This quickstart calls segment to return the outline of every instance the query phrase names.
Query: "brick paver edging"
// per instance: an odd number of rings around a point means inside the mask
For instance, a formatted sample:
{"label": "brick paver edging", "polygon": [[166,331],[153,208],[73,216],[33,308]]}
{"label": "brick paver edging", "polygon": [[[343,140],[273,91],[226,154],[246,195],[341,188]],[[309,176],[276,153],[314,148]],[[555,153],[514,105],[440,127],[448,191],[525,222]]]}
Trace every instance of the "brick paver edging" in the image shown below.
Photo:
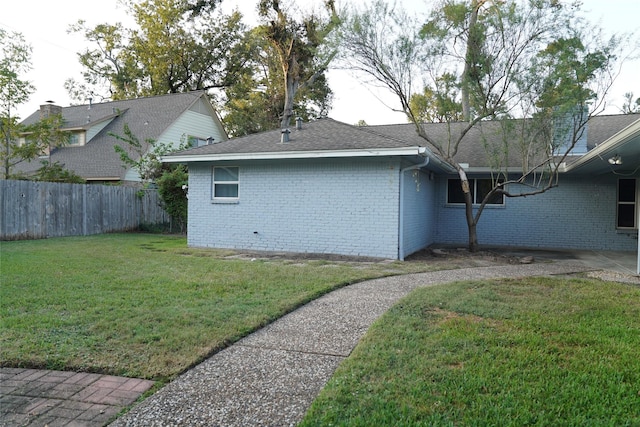
{"label": "brick paver edging", "polygon": [[152,387],[154,381],[97,374],[14,368],[0,368],[0,426],[81,426],[94,427],[103,426],[124,408],[137,400],[140,395]]}

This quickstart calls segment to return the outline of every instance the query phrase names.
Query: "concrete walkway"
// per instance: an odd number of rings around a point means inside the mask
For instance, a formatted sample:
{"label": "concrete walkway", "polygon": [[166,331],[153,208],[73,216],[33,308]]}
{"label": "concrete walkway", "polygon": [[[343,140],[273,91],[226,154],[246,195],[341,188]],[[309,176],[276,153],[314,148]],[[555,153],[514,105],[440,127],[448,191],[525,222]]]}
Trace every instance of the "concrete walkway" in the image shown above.
{"label": "concrete walkway", "polygon": [[418,287],[463,280],[549,275],[562,275],[589,270],[581,262],[556,262],[441,271],[378,279],[360,283],[337,290],[317,299],[218,353],[182,375],[113,423],[112,426],[294,426],[302,419],[307,409],[341,362],[348,356],[373,322],[397,301]]}
{"label": "concrete walkway", "polygon": [[[268,425],[281,426],[297,424],[339,364],[348,356],[372,323],[398,300],[416,288],[460,280],[549,275],[560,275],[593,270],[616,274],[613,268],[625,257],[615,257],[616,265],[596,254],[572,255],[535,253],[536,258],[548,261],[534,264],[468,268],[391,277],[363,282],[334,291],[308,304],[249,336],[182,375],[113,423],[113,426],[224,426]],[[0,426],[71,426],[102,427],[153,385],[151,381],[94,374],[10,368],[0,368]],[[640,284],[640,277],[630,278]]]}

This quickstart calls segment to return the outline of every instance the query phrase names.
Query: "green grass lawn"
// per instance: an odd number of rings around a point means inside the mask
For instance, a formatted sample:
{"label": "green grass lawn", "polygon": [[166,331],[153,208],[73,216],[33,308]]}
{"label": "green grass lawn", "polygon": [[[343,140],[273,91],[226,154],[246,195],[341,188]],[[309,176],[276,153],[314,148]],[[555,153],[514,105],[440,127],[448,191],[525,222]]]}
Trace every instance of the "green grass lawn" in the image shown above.
{"label": "green grass lawn", "polygon": [[400,302],[375,323],[350,357],[343,363],[306,416],[302,426],[397,426],[404,425],[419,426],[640,426],[640,287],[583,279],[532,278],[488,282],[462,283],[419,289]]}
{"label": "green grass lawn", "polygon": [[187,248],[185,238],[170,236],[142,234],[109,234],[105,235],[1,243],[0,332],[0,365],[98,372],[162,380],[173,377],[217,350],[320,295],[345,284],[385,275],[428,270],[429,265],[401,263],[342,263],[308,260],[250,260],[224,258],[230,252]]}

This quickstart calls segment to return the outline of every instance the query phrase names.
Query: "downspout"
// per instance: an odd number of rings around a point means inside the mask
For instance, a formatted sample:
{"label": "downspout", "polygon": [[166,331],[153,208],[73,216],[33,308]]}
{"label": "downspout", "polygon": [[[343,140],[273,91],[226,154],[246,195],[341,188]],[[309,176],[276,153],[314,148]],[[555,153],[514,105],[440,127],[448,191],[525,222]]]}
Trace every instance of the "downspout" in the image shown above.
{"label": "downspout", "polygon": [[[400,170],[400,184],[399,199],[399,214],[398,237],[398,259],[403,261],[405,256],[404,251],[404,233],[403,235],[404,227],[404,176],[405,172],[412,170],[420,169],[428,165],[430,161],[430,157],[426,156],[423,162],[415,165],[409,166],[403,169],[402,167]],[[426,150],[420,152],[421,155],[425,156]]]}
{"label": "downspout", "polygon": [[637,208],[638,212],[637,227],[638,225],[638,240],[637,259],[637,267],[636,274],[640,276],[640,209]]}

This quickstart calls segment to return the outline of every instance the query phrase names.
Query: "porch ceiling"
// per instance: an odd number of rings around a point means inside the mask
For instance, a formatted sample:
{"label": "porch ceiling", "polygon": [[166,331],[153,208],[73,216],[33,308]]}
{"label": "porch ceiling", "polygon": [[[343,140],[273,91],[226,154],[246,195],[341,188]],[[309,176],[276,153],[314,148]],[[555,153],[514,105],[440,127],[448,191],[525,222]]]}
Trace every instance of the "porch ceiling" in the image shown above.
{"label": "porch ceiling", "polygon": [[[597,175],[607,173],[611,173],[637,175],[640,171],[640,119],[633,123],[596,147],[588,153],[572,162],[569,162],[563,172],[589,175]],[[619,163],[614,162],[613,159],[618,159]]]}

